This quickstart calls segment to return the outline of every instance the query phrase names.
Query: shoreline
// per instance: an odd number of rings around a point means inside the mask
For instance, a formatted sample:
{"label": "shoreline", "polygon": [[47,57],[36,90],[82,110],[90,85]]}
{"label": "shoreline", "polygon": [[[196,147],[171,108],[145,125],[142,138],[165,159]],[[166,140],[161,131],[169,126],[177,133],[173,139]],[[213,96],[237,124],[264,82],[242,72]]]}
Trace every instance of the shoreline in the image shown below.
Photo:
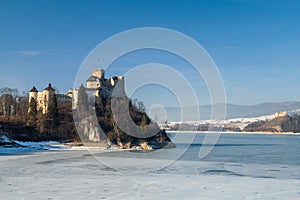
{"label": "shoreline", "polygon": [[251,134],[274,135],[300,135],[300,133],[288,132],[233,132],[219,131],[221,132],[213,131],[165,131],[168,133],[200,133],[207,134],[207,133],[211,134],[215,134],[219,133],[224,134],[240,134],[247,135]]}

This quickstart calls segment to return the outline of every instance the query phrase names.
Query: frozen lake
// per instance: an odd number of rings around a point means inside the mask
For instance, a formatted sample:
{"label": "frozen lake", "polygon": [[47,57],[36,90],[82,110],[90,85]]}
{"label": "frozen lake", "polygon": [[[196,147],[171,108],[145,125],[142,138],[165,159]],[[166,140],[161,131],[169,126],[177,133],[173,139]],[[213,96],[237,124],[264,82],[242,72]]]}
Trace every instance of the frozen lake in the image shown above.
{"label": "frozen lake", "polygon": [[72,151],[65,150],[30,152],[13,155],[0,155],[0,199],[142,199],[300,199],[300,135],[268,135],[222,134],[218,142],[207,156],[201,160],[198,156],[199,150],[203,144],[204,134],[197,134],[192,143],[186,142],[185,137],[190,137],[189,133],[180,133],[181,142],[176,143],[177,149],[166,149],[148,153],[133,151],[78,150]]}

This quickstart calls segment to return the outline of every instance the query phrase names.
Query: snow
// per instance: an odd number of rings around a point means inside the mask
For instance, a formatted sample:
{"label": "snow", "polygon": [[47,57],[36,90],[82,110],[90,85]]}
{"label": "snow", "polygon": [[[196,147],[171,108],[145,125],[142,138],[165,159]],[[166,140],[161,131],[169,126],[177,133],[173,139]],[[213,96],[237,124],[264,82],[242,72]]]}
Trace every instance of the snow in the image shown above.
{"label": "snow", "polygon": [[[28,157],[19,156],[12,159],[4,159],[0,158],[1,175],[0,192],[2,199],[115,199],[295,199],[299,199],[300,180],[292,179],[277,179],[262,177],[257,177],[233,175],[226,173],[222,175],[217,174],[223,170],[212,171],[211,168],[218,169],[218,163],[187,161],[178,161],[166,168],[159,171],[144,173],[138,170],[138,173],[125,170],[119,171],[115,171],[100,163],[85,151],[69,151],[67,152],[59,151],[57,152],[40,152]],[[120,159],[119,165],[125,167],[130,163],[136,162],[131,158]],[[259,164],[249,167],[260,168]],[[140,159],[141,164],[147,160]],[[209,170],[213,173],[202,173]],[[109,159],[116,159],[111,157]]]}
{"label": "snow", "polygon": [[0,137],[0,141],[2,141],[4,143],[9,143],[12,141],[8,139],[7,136],[3,135]]}
{"label": "snow", "polygon": [[0,155],[2,154],[19,153],[30,152],[34,151],[47,150],[56,150],[65,149],[69,148],[62,145],[58,145],[61,143],[52,141],[42,142],[26,142],[16,141],[10,140],[7,136],[3,135],[0,137],[0,141],[3,143],[11,144],[13,145],[8,145],[11,147],[7,147],[7,145],[4,146],[0,146]]}
{"label": "snow", "polygon": [[[237,118],[222,120],[218,120],[214,119],[208,120],[188,121],[180,121],[168,122],[167,126],[168,125],[171,127],[176,125],[177,124],[188,124],[193,126],[197,126],[200,124],[208,124],[222,127],[229,124],[234,125],[242,130],[248,125],[254,122],[269,120],[273,119],[274,117],[274,115],[267,115],[265,116],[254,117],[248,118]],[[158,122],[158,123],[160,127],[164,127],[167,125],[163,122]]]}
{"label": "snow", "polygon": [[[87,148],[88,147],[82,146],[69,146],[59,142],[54,141],[34,142],[25,142],[10,140],[7,136],[3,135],[0,138],[0,142],[11,144],[15,144],[15,147],[14,145],[10,145],[0,146],[0,156],[3,155],[16,154],[28,152],[42,151],[46,151],[75,150],[73,151],[80,150],[86,150]],[[94,149],[99,149],[103,150],[107,148],[103,147],[89,147],[89,149],[93,150]],[[111,150],[116,150],[116,147],[112,147]]]}
{"label": "snow", "polygon": [[[245,135],[235,135],[223,134],[217,147],[204,159],[197,158],[199,148],[204,135],[200,135],[195,140],[192,147],[180,158],[172,160],[172,155],[176,154],[182,147],[178,143],[178,148],[164,150],[155,157],[148,153],[141,153],[126,151],[96,149],[68,151],[61,149],[57,151],[42,151],[30,152],[23,155],[19,154],[0,156],[0,199],[7,199],[113,199],[217,199],[300,199],[299,140],[299,136]],[[154,163],[168,163],[168,165],[152,171]],[[42,146],[50,145],[45,142]]]}

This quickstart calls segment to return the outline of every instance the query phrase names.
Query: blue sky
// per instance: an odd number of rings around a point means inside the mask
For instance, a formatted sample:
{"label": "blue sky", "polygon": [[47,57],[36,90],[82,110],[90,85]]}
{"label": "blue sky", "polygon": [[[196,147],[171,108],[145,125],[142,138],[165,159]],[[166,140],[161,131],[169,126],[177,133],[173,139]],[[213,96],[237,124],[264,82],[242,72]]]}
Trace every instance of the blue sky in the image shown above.
{"label": "blue sky", "polygon": [[[16,87],[20,90],[28,90],[34,85],[42,90],[50,80],[61,92],[66,92],[73,84],[77,71],[87,54],[100,42],[115,34],[129,29],[149,26],[169,28],[183,33],[193,38],[205,48],[217,65],[224,81],[227,97],[227,102],[238,104],[253,104],[265,102],[300,101],[300,11],[300,1],[244,1],[234,0],[224,1],[220,0],[202,1],[70,1],[29,1],[0,0],[0,86]],[[107,75],[116,75],[126,72],[131,66],[151,62],[156,62],[169,64],[185,74],[191,82],[202,104],[209,104],[209,98],[207,91],[200,79],[193,76],[193,72],[184,62],[165,54],[160,54],[154,51],[134,53],[122,58],[112,66]],[[147,87],[136,93],[137,97],[144,101],[147,106],[155,102],[155,90],[161,90],[154,87]]]}

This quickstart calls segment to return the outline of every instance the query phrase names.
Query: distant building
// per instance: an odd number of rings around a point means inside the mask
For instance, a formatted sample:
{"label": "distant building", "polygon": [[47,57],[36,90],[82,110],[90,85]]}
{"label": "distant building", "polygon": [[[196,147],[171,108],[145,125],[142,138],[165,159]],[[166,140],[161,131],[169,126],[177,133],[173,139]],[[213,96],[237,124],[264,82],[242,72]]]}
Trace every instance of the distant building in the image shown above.
{"label": "distant building", "polygon": [[287,112],[285,111],[281,112],[276,112],[274,116],[276,117],[274,118],[282,117],[286,117],[287,116]]}

